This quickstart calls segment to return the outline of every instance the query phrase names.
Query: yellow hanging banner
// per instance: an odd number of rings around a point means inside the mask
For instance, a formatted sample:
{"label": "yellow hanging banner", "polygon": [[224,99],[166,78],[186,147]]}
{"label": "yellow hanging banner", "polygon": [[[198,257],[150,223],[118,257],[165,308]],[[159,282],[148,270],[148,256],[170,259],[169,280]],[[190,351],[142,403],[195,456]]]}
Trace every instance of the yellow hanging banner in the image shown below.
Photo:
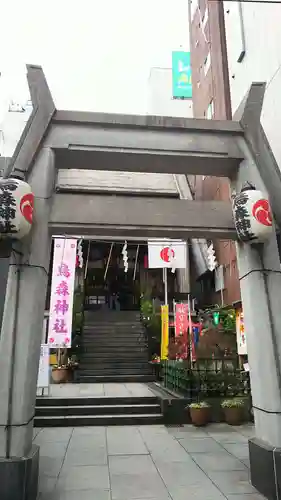
{"label": "yellow hanging banner", "polygon": [[162,325],[161,344],[161,360],[169,359],[168,358],[169,334],[169,309],[168,305],[163,305],[165,306],[161,306],[161,321]]}

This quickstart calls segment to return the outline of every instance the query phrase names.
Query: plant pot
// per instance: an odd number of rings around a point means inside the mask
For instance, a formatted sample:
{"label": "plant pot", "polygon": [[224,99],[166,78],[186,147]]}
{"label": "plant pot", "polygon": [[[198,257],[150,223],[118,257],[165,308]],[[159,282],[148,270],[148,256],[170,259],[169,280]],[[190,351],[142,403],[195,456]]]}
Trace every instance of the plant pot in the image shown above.
{"label": "plant pot", "polygon": [[69,378],[69,372],[68,368],[54,368],[52,371],[52,378],[53,382],[58,384],[67,382]]}
{"label": "plant pot", "polygon": [[192,423],[195,426],[203,426],[207,425],[210,421],[211,412],[209,407],[205,407],[201,408],[190,408],[190,415]]}
{"label": "plant pot", "polygon": [[68,371],[68,376],[67,381],[69,382],[73,382],[74,378],[74,368],[69,368]]}
{"label": "plant pot", "polygon": [[233,407],[231,408],[223,408],[223,410],[225,418],[225,422],[230,425],[241,425],[241,424],[243,420],[243,408],[239,407]]}

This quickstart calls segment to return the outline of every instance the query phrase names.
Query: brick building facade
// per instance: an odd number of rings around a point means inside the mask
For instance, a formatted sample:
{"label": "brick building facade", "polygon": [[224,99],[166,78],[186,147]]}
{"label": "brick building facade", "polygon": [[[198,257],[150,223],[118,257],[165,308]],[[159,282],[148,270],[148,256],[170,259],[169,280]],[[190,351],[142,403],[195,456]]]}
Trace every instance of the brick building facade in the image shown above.
{"label": "brick building facade", "polygon": [[[215,0],[189,0],[190,46],[192,74],[193,98],[193,109],[194,117],[220,120],[231,119],[231,104],[229,84],[223,2]],[[224,282],[223,292],[215,292],[214,286],[208,298],[211,303],[228,305],[240,301],[240,289],[237,268],[235,244],[231,241],[215,241],[214,246],[218,264],[223,266]],[[191,181],[195,198],[207,200],[228,200],[230,196],[229,180],[220,178],[196,176]]]}

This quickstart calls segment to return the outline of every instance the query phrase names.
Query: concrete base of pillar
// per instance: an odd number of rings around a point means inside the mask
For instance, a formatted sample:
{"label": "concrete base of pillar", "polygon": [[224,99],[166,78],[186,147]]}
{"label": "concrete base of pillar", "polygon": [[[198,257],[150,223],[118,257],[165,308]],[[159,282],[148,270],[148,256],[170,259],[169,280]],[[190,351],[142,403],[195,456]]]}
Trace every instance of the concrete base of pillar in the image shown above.
{"label": "concrete base of pillar", "polygon": [[12,458],[10,459],[0,458],[0,500],[36,500],[38,493],[39,461],[39,446],[33,446],[29,455],[22,458]]}
{"label": "concrete base of pillar", "polygon": [[276,448],[256,438],[254,438],[249,441],[250,468],[251,482],[254,487],[269,500],[279,500],[281,497],[281,448]]}

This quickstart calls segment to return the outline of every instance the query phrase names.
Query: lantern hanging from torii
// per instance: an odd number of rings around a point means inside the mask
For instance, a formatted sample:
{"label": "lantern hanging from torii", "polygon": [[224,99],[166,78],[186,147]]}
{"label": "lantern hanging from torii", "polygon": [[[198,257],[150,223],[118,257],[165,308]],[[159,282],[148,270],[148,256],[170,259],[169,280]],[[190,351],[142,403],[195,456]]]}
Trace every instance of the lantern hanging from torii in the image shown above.
{"label": "lantern hanging from torii", "polygon": [[273,219],[269,201],[267,197],[261,191],[250,185],[242,189],[240,193],[235,196],[233,200],[233,213],[235,226],[239,240],[243,242],[252,244],[263,243],[270,238],[273,228]]}
{"label": "lantern hanging from torii", "polygon": [[33,220],[34,195],[29,184],[21,180],[14,178],[9,178],[7,179],[0,179],[0,239],[14,239],[18,240],[23,238],[28,235],[31,229]]}

